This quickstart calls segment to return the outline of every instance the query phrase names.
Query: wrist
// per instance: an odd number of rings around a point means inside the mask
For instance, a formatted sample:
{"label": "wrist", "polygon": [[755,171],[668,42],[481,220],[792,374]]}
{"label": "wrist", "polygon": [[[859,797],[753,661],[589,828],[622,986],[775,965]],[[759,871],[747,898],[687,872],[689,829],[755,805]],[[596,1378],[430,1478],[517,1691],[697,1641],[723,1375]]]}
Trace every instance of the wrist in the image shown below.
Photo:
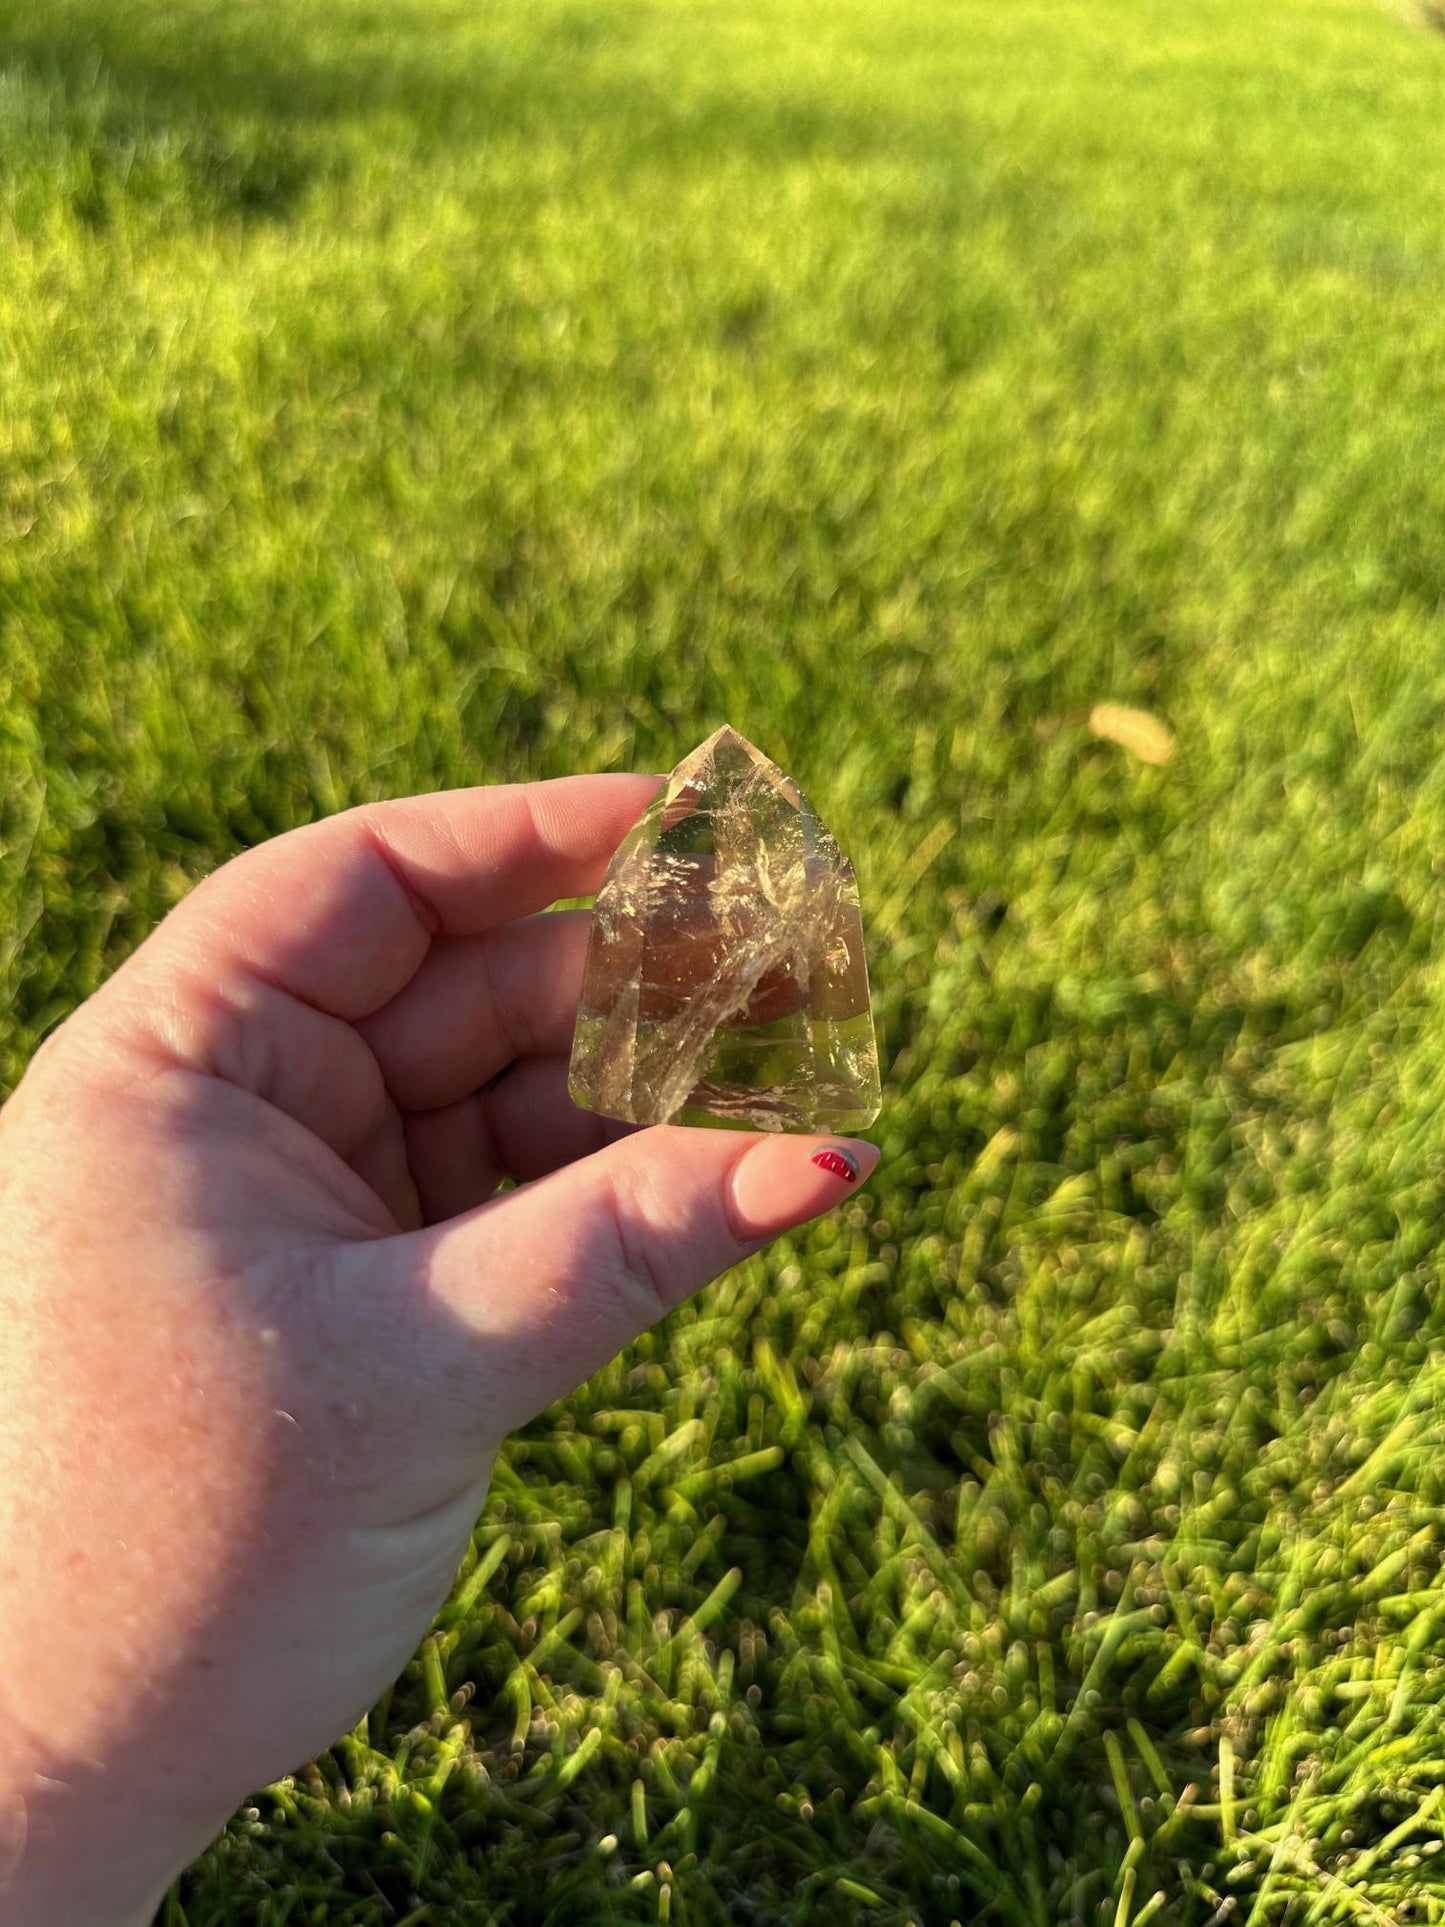
{"label": "wrist", "polygon": [[169,1828],[158,1816],[138,1813],[131,1788],[109,1786],[97,1775],[87,1787],[35,1773],[26,1786],[0,1776],[0,1920],[4,1927],[150,1927],[172,1881],[220,1828]]}

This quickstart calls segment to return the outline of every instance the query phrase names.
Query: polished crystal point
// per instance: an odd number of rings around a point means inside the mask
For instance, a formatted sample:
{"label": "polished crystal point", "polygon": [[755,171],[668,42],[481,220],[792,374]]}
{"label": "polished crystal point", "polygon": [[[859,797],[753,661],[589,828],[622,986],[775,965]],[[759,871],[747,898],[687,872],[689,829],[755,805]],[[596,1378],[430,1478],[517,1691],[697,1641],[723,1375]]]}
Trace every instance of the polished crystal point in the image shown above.
{"label": "polished crystal point", "polygon": [[852,867],[794,782],[732,728],[723,727],[680,763],[615,854],[595,903],[570,1069],[570,1095],[582,1107],[633,1123],[717,1124],[784,1131],[847,1131],[868,1125],[879,1112],[879,1076],[857,886]]}

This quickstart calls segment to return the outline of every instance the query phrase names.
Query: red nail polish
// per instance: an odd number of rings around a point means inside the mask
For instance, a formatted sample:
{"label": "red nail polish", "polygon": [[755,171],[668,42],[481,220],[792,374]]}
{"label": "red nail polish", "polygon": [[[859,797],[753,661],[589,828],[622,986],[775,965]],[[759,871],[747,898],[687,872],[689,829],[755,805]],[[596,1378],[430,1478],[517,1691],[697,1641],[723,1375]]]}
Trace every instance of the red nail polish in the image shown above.
{"label": "red nail polish", "polygon": [[859,1172],[857,1166],[850,1154],[835,1146],[826,1146],[820,1148],[812,1154],[810,1161],[835,1176],[850,1184],[858,1182]]}

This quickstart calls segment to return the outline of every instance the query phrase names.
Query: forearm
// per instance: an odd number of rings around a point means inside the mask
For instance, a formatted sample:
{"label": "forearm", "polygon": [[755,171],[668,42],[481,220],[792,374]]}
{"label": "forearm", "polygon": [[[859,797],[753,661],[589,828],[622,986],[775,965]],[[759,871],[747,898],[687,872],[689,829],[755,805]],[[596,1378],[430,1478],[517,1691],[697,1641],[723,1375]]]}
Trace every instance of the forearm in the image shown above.
{"label": "forearm", "polygon": [[[187,1712],[195,1684],[172,1671],[194,1648],[222,1558],[213,1548],[219,1535],[185,1466],[166,1468],[148,1459],[134,1433],[118,1435],[105,1418],[119,1408],[158,1433],[180,1436],[171,1370],[149,1374],[145,1397],[119,1404],[93,1360],[116,1344],[110,1306],[137,1302],[128,1279],[83,1323],[69,1318],[61,1293],[43,1291],[29,1254],[0,1257],[0,1587],[0,1927],[126,1927],[151,1920],[171,1881],[214,1837],[243,1793],[211,1777],[218,1749]],[[62,1367],[53,1334],[71,1328]]]}

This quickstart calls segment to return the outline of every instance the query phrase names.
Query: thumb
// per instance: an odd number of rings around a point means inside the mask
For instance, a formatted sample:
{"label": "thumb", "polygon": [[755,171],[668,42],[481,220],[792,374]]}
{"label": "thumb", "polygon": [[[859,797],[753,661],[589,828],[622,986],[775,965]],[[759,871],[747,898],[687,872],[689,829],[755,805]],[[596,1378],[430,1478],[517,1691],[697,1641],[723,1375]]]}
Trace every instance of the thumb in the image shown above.
{"label": "thumb", "polygon": [[850,1196],[875,1168],[880,1152],[864,1141],[659,1126],[630,1135],[599,1152],[412,1238],[434,1310],[452,1315],[484,1350],[488,1418],[500,1432],[514,1429],[599,1369],[626,1344],[714,1277],[782,1231],[817,1216]]}

